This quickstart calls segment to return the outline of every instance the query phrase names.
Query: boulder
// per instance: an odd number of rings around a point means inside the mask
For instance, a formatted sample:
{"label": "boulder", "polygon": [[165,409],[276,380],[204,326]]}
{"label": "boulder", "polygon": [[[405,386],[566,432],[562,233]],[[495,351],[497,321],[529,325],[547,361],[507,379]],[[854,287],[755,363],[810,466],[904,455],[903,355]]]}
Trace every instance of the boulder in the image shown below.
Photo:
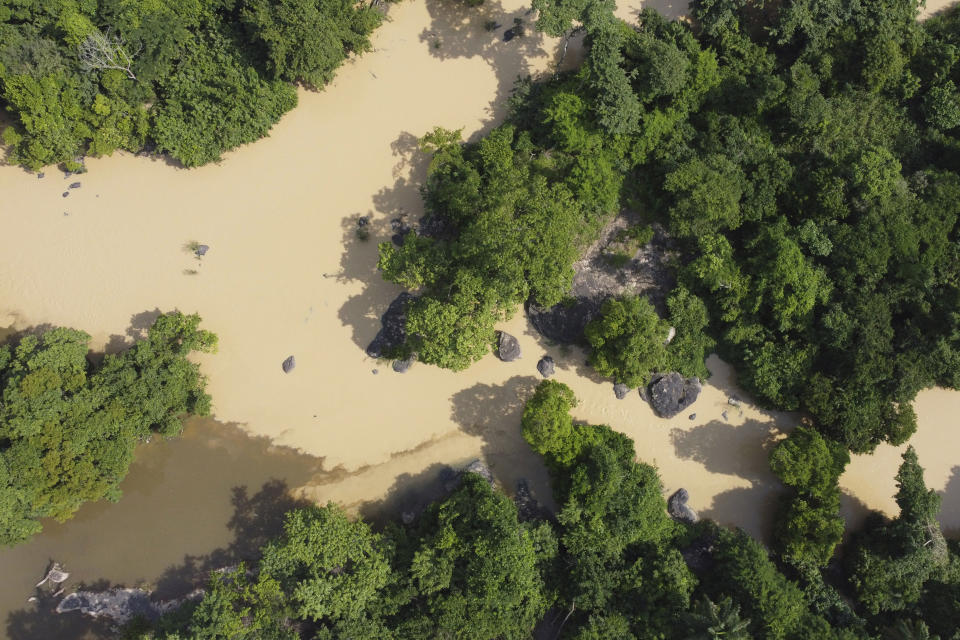
{"label": "boulder", "polygon": [[69,185],[69,189],[76,189],[81,187],[81,182],[74,182]]}
{"label": "boulder", "polygon": [[505,362],[511,362],[521,358],[521,349],[518,340],[510,334],[501,331],[499,332],[497,354],[500,359]]}
{"label": "boulder", "polygon": [[510,28],[505,31],[503,35],[503,41],[508,42],[512,40],[516,35],[514,28]]}
{"label": "boulder", "polygon": [[630,389],[626,384],[622,383],[617,383],[612,386],[617,399],[622,399],[626,397],[629,393]]}
{"label": "boulder", "polygon": [[409,293],[403,292],[392,301],[385,312],[381,317],[381,328],[366,349],[367,355],[373,358],[387,357],[406,342],[406,312],[407,306],[415,297]]}
{"label": "boulder", "polygon": [[527,306],[526,312],[531,322],[540,334],[552,341],[565,344],[584,344],[584,328],[598,313],[606,296],[601,295],[593,297],[578,297],[569,302],[559,304],[546,308],[532,303]]}
{"label": "boulder", "polygon": [[70,192],[66,191],[62,193],[62,197],[64,198],[68,197],[69,193]]}
{"label": "boulder", "polygon": [[686,489],[681,488],[668,498],[668,512],[673,519],[689,524],[695,524],[699,519],[697,514],[687,503],[689,499],[689,495]]}
{"label": "boulder", "polygon": [[295,356],[291,355],[283,361],[282,365],[282,369],[284,373],[288,373],[294,369],[296,365]]}
{"label": "boulder", "polygon": [[553,358],[549,356],[542,357],[537,364],[537,369],[544,378],[548,378],[555,374],[555,364]]}
{"label": "boulder", "polygon": [[394,360],[392,364],[392,368],[394,372],[401,373],[405,373],[413,365],[414,359],[412,356],[402,360]]}
{"label": "boulder", "polygon": [[699,378],[694,377],[685,380],[677,371],[665,374],[659,374],[655,376],[650,385],[650,404],[658,416],[665,418],[671,418],[690,406],[695,402],[702,388]]}
{"label": "boulder", "polygon": [[68,579],[70,574],[64,571],[62,566],[58,562],[53,562],[42,580],[35,585],[38,589],[40,587],[49,581],[55,585],[59,585]]}

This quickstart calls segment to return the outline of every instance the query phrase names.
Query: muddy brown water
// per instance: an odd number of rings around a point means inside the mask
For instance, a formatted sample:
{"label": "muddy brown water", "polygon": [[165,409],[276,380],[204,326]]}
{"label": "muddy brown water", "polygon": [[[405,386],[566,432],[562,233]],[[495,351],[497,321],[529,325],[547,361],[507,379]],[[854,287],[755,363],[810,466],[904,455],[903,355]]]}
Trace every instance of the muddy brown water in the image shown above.
{"label": "muddy brown water", "polygon": [[[584,364],[585,354],[545,343],[518,313],[501,327],[519,338],[523,359],[505,364],[490,356],[460,374],[420,365],[401,376],[363,354],[396,290],[376,274],[376,242],[390,238],[390,218],[422,212],[418,189],[427,160],[416,152],[416,138],[436,125],[464,129],[464,138],[476,137],[498,122],[516,75],[552,71],[559,43],[535,34],[506,43],[482,27],[490,18],[508,26],[526,11],[525,2],[489,0],[476,11],[438,0],[415,1],[391,6],[390,19],[373,37],[374,52],[348,62],[325,92],[300,92],[301,105],[272,129],[270,137],[225,156],[222,163],[188,171],[160,162],[121,154],[90,161],[80,188],[61,198],[67,178],[51,167],[42,180],[15,167],[0,166],[0,324],[17,331],[49,323],[83,329],[93,336],[93,348],[119,349],[140,334],[161,311],[199,312],[220,338],[220,353],[200,359],[215,401],[215,420],[191,421],[182,439],[143,445],[125,483],[121,502],[88,504],[66,524],[49,523],[31,543],[0,553],[0,633],[15,640],[80,637],[97,632],[74,616],[51,617],[44,607],[26,603],[49,560],[58,559],[71,573],[70,588],[80,583],[146,585],[171,594],[209,566],[248,556],[277,525],[279,512],[293,500],[332,501],[374,518],[421,505],[442,468],[482,457],[509,491],[522,476],[542,501],[551,502],[546,472],[519,434],[519,412],[538,379],[535,363],[545,353],[557,360],[557,378],[571,386],[580,399],[576,418],[609,425],[635,438],[638,459],[657,465],[667,494],[685,486],[698,512],[766,538],[778,487],[766,466],[767,450],[800,419],[796,415],[759,410],[737,388],[732,369],[714,357],[708,363],[713,375],[691,413],[660,421],[635,393],[621,401]],[[917,398],[920,431],[914,438],[930,486],[944,494],[943,522],[948,531],[960,531],[960,464],[954,444],[960,394],[932,389]],[[874,456],[857,458],[842,479],[845,515],[854,523],[870,508],[896,512],[892,497],[900,449],[882,446]],[[354,234],[357,216],[371,214],[371,240],[362,243]],[[183,248],[194,240],[211,246],[200,262]],[[662,1],[653,5],[673,16],[685,7]],[[279,364],[295,354],[298,367],[285,375]],[[731,394],[745,399],[742,411],[727,404]],[[623,5],[617,13],[629,19],[638,6]]]}

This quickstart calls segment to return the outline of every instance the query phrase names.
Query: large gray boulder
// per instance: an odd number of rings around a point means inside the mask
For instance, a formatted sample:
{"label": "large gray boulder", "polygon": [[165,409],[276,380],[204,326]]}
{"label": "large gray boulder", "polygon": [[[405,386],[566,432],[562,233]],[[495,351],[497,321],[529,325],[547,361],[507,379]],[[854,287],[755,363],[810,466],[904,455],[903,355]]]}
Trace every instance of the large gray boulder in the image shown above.
{"label": "large gray boulder", "polygon": [[56,607],[56,612],[60,614],[76,611],[94,617],[103,617],[111,619],[120,624],[124,624],[139,616],[151,620],[157,619],[161,613],[150,597],[150,592],[139,589],[128,589],[116,588],[100,592],[86,591],[77,591],[66,596]]}
{"label": "large gray boulder", "polygon": [[699,519],[698,515],[692,508],[688,506],[689,495],[686,489],[681,488],[668,498],[668,512],[671,517],[680,522],[684,522],[690,524],[695,524]]}
{"label": "large gray boulder", "polygon": [[631,389],[624,383],[616,383],[613,387],[614,392],[617,399],[622,399],[626,397]]}
{"label": "large gray boulder", "polygon": [[685,379],[677,371],[665,374],[659,374],[654,377],[650,385],[650,403],[655,412],[661,417],[670,418],[676,415],[694,403],[702,389],[701,381],[696,377]]}
{"label": "large gray boulder", "polygon": [[414,359],[411,355],[411,357],[401,360],[395,360],[392,364],[392,369],[397,373],[405,373],[413,365]]}
{"label": "large gray boulder", "polygon": [[500,359],[505,362],[515,361],[521,357],[521,349],[518,340],[510,334],[500,331],[499,333],[497,354]]}
{"label": "large gray boulder", "polygon": [[537,364],[537,368],[540,374],[545,378],[551,377],[555,372],[555,362],[551,356],[544,356]]}
{"label": "large gray boulder", "polygon": [[390,357],[406,340],[406,312],[408,304],[415,297],[409,293],[403,292],[392,301],[385,312],[381,317],[381,328],[366,349],[366,354],[373,358]]}

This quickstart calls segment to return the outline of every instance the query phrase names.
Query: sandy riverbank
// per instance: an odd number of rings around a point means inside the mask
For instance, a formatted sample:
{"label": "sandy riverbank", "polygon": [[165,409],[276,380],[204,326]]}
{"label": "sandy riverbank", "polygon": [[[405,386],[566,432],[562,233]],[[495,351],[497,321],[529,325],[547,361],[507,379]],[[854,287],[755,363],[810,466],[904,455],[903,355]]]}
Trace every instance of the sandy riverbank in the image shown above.
{"label": "sandy riverbank", "polygon": [[[358,510],[365,502],[404,497],[397,490],[433,477],[437,465],[485,457],[505,486],[524,476],[544,498],[546,474],[519,436],[518,417],[523,400],[538,380],[535,361],[547,351],[558,361],[558,379],[572,386],[581,400],[579,419],[606,423],[636,438],[638,458],[658,465],[667,491],[686,486],[693,506],[703,514],[763,536],[771,513],[763,507],[777,491],[766,466],[764,445],[795,424],[795,417],[747,408],[742,414],[725,403],[733,389],[731,371],[715,358],[710,364],[715,374],[689,419],[658,420],[636,394],[617,402],[608,382],[596,380],[583,365],[583,354],[547,348],[519,314],[504,327],[522,340],[523,360],[505,365],[491,356],[459,375],[418,364],[403,376],[366,357],[363,349],[377,331],[379,317],[397,291],[375,273],[376,242],[389,236],[389,218],[421,211],[418,189],[426,159],[415,152],[415,138],[436,125],[459,128],[469,137],[493,126],[516,76],[551,68],[557,43],[533,36],[507,43],[481,26],[490,18],[507,26],[526,9],[520,0],[489,1],[478,10],[452,8],[439,0],[417,1],[390,7],[390,20],[374,36],[375,51],[346,65],[323,93],[301,93],[301,105],[279,123],[268,138],[228,155],[220,165],[184,171],[155,160],[119,155],[89,162],[80,188],[61,198],[70,180],[51,168],[42,180],[15,167],[0,167],[0,326],[67,325],[91,332],[96,347],[119,348],[163,310],[197,311],[220,337],[221,353],[203,359],[219,421],[238,423],[250,433],[318,458],[291,481],[311,500],[335,500]],[[931,488],[948,489],[943,522],[960,530],[960,472],[948,446],[953,416],[960,415],[960,393],[926,391],[918,401],[921,430],[914,439]],[[874,457],[856,460],[842,482],[858,498],[847,503],[854,517],[866,507],[889,509],[898,454],[888,447]],[[365,244],[354,237],[356,216],[373,214],[373,237]],[[211,246],[200,263],[183,247],[194,240]],[[291,353],[298,367],[286,376],[279,365]]]}

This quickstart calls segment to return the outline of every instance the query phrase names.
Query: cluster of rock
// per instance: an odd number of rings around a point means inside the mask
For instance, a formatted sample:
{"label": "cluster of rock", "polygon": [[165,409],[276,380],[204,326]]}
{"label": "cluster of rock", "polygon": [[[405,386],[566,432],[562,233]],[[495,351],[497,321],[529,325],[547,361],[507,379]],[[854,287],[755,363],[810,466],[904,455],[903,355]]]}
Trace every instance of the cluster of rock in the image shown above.
{"label": "cluster of rock", "polygon": [[[416,297],[404,291],[394,299],[381,317],[381,328],[366,349],[367,355],[373,358],[379,358],[388,357],[406,343],[406,314],[408,303]],[[400,372],[406,371],[412,363],[412,358],[405,364],[394,363],[394,370]]]}
{"label": "cluster of rock", "polygon": [[77,612],[96,618],[106,618],[121,626],[136,618],[141,617],[152,621],[177,608],[186,602],[201,597],[204,592],[200,588],[181,598],[164,601],[152,601],[150,591],[136,588],[114,588],[103,591],[76,591],[65,596],[54,610],[59,614]]}

